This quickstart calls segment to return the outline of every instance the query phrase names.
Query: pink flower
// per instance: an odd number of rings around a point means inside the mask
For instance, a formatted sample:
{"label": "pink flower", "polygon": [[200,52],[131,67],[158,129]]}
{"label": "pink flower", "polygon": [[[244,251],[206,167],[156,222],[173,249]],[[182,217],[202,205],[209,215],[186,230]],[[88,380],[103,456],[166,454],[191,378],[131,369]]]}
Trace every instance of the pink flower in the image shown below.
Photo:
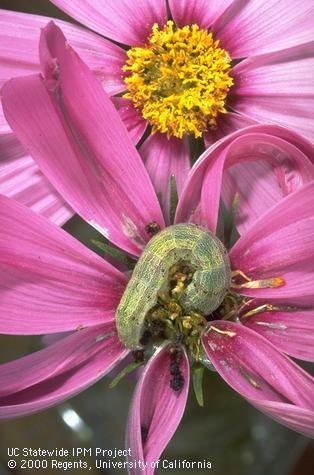
{"label": "pink flower", "polygon": [[[311,0],[264,0],[207,2],[203,0],[171,0],[168,4],[177,29],[195,24],[206,33],[201,42],[210,43],[209,34],[220,44],[216,47],[210,46],[206,57],[215,50],[213,65],[218,64],[211,77],[215,77],[225,63],[228,78],[220,76],[214,86],[213,102],[215,106],[208,115],[209,127],[199,126],[207,146],[224,136],[240,128],[260,122],[273,122],[290,127],[313,140],[313,6]],[[162,194],[163,204],[167,208],[169,193],[169,176],[174,174],[180,195],[190,167],[190,153],[186,132],[183,140],[173,135],[168,140],[165,133],[158,132],[141,141],[149,121],[156,127],[153,117],[161,120],[171,133],[173,121],[165,121],[165,110],[146,107],[142,100],[144,90],[129,92],[134,99],[118,97],[126,90],[125,77],[132,71],[123,71],[127,60],[127,52],[115,43],[125,44],[137,56],[133,68],[138,69],[142,65],[143,51],[135,50],[149,44],[153,25],[159,25],[157,36],[162,36],[168,17],[165,0],[113,0],[102,2],[56,0],[52,2],[75,19],[98,34],[65,22],[57,21],[71,44],[99,79],[106,91],[112,96],[134,143],[141,143],[140,151],[156,190]],[[63,224],[73,212],[47,182],[30,158],[11,135],[4,117],[0,121],[0,131],[6,136],[0,139],[0,147],[4,149],[5,162],[0,169],[0,191],[35,209],[58,224]],[[0,11],[1,82],[13,77],[33,73],[39,69],[37,47],[40,31],[48,22],[46,17]],[[212,100],[206,96],[203,103],[197,94],[198,89],[185,84],[183,90],[194,90],[182,102],[183,117],[188,103],[193,115],[199,107],[202,115]],[[168,71],[159,79],[161,90],[157,91],[158,100],[176,90],[182,88],[176,83],[169,88],[172,73]],[[202,53],[195,56],[197,63],[193,70],[202,71]],[[152,83],[156,64],[151,63],[148,67],[149,79],[148,83]],[[210,66],[205,66],[203,80],[207,85]],[[186,61],[190,65],[190,53],[195,54],[191,46],[187,48]],[[189,45],[198,46],[197,33],[194,42],[187,32]],[[174,110],[180,110],[177,93]],[[172,63],[170,68],[181,74]],[[163,55],[157,51],[157,61]],[[163,50],[165,62],[169,59]],[[206,94],[210,88],[205,88],[202,93]],[[133,107],[134,100],[139,108]],[[232,61],[229,68],[228,57]]]}
{"label": "pink flower", "polygon": [[[295,133],[275,125],[257,125],[238,131],[210,148],[192,170],[179,200],[175,218],[175,230],[182,223],[190,223],[196,233],[201,225],[219,236],[226,246],[232,234],[227,228],[223,232],[217,228],[219,201],[222,193],[227,209],[236,191],[240,194],[237,223],[241,236],[229,251],[232,276],[226,296],[209,316],[193,310],[192,315],[169,313],[167,295],[162,298],[156,315],[166,315],[172,337],[148,335],[159,348],[151,356],[145,342],[141,338],[146,364],[136,389],[130,412],[127,440],[133,454],[129,461],[140,460],[148,464],[145,474],[153,474],[151,462],[159,457],[178,426],[185,407],[188,392],[190,367],[197,360],[212,364],[230,386],[260,410],[289,427],[309,436],[314,435],[313,379],[286,355],[313,362],[313,303],[314,168],[310,158],[313,147]],[[72,396],[103,376],[130,353],[115,319],[128,281],[126,275],[82,245],[64,231],[14,200],[0,196],[0,333],[20,335],[73,332],[46,348],[18,360],[1,365],[0,414],[4,418],[28,414],[48,407]],[[59,34],[48,49],[43,42],[42,59],[47,74],[13,79],[3,87],[3,103],[7,119],[18,138],[60,194],[81,217],[101,231],[114,245],[136,257],[147,256],[145,248],[153,232],[165,227],[163,214],[146,169],[112,103],[97,80]],[[173,299],[183,313],[185,307],[174,297],[189,276],[183,268],[183,274],[174,274]],[[251,171],[250,194],[232,181],[234,176],[247,174]],[[189,342],[190,321],[198,337]],[[179,335],[174,331],[176,323],[182,329]],[[130,468],[132,475],[143,472]],[[258,203],[260,216],[254,212]],[[259,204],[258,195],[264,198]]]}

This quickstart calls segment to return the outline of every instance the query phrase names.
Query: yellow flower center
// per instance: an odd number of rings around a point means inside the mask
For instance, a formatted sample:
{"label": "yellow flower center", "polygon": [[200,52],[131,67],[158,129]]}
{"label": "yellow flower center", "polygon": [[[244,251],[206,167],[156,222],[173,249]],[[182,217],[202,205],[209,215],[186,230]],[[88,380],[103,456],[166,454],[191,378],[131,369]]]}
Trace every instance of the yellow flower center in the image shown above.
{"label": "yellow flower center", "polygon": [[228,92],[233,83],[233,79],[229,74],[231,66],[231,59],[227,51],[219,47],[219,41],[214,41],[211,33],[194,25],[176,29],[172,21],[168,21],[165,27],[160,30],[158,24],[154,25],[148,43],[145,47],[134,47],[127,52],[128,58],[123,70],[129,74],[124,78],[128,92],[123,96],[133,101],[135,107],[141,109],[142,115],[152,126],[152,133],[159,132],[166,133],[168,137],[173,136],[181,138],[186,134],[194,134],[196,138],[201,136],[204,131],[216,127],[218,114],[227,112],[225,105]]}

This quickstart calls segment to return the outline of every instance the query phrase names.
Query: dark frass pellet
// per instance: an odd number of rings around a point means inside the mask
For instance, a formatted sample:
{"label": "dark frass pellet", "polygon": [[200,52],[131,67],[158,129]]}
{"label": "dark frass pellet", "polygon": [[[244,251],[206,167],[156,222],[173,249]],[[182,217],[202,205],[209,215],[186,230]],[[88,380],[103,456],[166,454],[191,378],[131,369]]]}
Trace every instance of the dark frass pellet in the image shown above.
{"label": "dark frass pellet", "polygon": [[143,346],[146,346],[150,341],[152,336],[151,333],[147,330],[145,330],[140,340],[140,344]]}
{"label": "dark frass pellet", "polygon": [[143,362],[144,360],[144,350],[136,350],[132,352],[133,358],[136,363]]}
{"label": "dark frass pellet", "polygon": [[177,373],[176,373],[170,381],[170,387],[175,391],[179,391],[183,388],[184,382],[184,378],[181,372]]}
{"label": "dark frass pellet", "polygon": [[181,371],[180,370],[178,365],[174,360],[172,363],[171,361],[170,368],[170,374],[173,375],[174,375]]}

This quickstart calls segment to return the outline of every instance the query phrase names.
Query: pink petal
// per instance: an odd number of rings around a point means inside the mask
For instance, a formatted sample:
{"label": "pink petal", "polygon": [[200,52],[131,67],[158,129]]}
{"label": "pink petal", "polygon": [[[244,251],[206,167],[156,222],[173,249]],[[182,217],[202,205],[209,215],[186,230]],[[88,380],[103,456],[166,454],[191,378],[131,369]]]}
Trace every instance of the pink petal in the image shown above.
{"label": "pink petal", "polygon": [[[159,459],[161,454],[175,432],[184,412],[188,394],[189,382],[189,364],[187,356],[184,351],[184,356],[181,364],[180,369],[184,378],[184,385],[181,391],[174,391],[170,386],[170,358],[167,348],[162,348],[148,363],[137,386],[130,411],[128,425],[126,446],[131,449],[131,455],[129,461],[141,461],[147,464],[145,475],[152,475],[156,472],[151,466],[153,462]],[[130,475],[138,475],[143,472],[139,468],[134,468],[129,470]]]}
{"label": "pink petal", "polygon": [[74,332],[69,331],[67,332],[62,332],[49,334],[42,336],[41,340],[41,344],[45,347],[47,347],[51,345],[68,336]]}
{"label": "pink petal", "polygon": [[64,201],[60,195],[56,192],[48,181],[43,175],[33,160],[25,151],[13,134],[0,136],[0,193],[16,200],[55,223],[61,226],[72,217],[73,213],[71,209]]}
{"label": "pink petal", "polygon": [[260,218],[254,224],[237,242],[231,250],[230,254],[231,264],[234,270],[239,269],[254,280],[267,279],[280,276],[284,279],[284,286],[273,288],[240,289],[239,293],[257,298],[264,298],[301,307],[314,305],[314,249],[313,245],[314,233],[314,180],[295,192],[284,198]]}
{"label": "pink petal", "polygon": [[[39,64],[38,47],[41,31],[49,22],[52,18],[13,11],[0,10],[0,55],[1,59],[0,76],[0,85],[12,77],[20,76],[39,72]],[[125,87],[121,74],[121,69],[125,63],[126,59],[125,51],[113,43],[85,29],[71,23],[53,19],[56,24],[61,28],[71,46],[75,49],[81,58],[97,76],[100,80],[108,94],[115,94],[123,91]]]}
{"label": "pink petal", "polygon": [[161,26],[166,22],[167,14],[165,0],[108,0],[104,1],[100,0],[50,0],[58,7],[84,25],[102,35],[128,45],[135,45],[145,43],[148,37],[151,33],[153,24],[157,23]]}
{"label": "pink petal", "polygon": [[314,361],[314,316],[313,311],[293,311],[289,312],[279,311],[273,311],[269,312],[264,312],[242,319],[242,323],[256,332],[262,335],[276,346],[277,349],[291,356],[308,361]]}
{"label": "pink petal", "polygon": [[218,117],[217,122],[217,127],[215,130],[211,130],[204,133],[204,138],[205,144],[207,148],[214,144],[217,141],[238,130],[252,125],[256,125],[256,121],[243,115],[230,112],[226,113],[228,114],[222,114]]}
{"label": "pink petal", "polygon": [[[269,161],[260,160],[255,162],[239,163],[226,170],[223,176],[222,185],[222,196],[228,209],[230,209],[235,196],[240,190],[240,200],[236,220],[237,230],[242,234],[268,209],[270,208],[283,197],[283,191],[274,172],[273,164]],[[274,155],[277,151],[276,147],[272,146],[268,152],[268,156]],[[286,155],[284,160],[289,161],[289,155]]]}
{"label": "pink petal", "polygon": [[133,102],[127,99],[120,97],[114,97],[112,99],[115,106],[119,112],[121,118],[126,127],[131,138],[134,144],[136,145],[142,137],[145,131],[147,126],[147,122],[143,119],[139,110],[134,108]]}
{"label": "pink petal", "polygon": [[192,221],[207,226],[212,230],[216,229],[221,192],[227,208],[230,208],[235,195],[239,193],[239,204],[236,224],[241,233],[250,228],[256,219],[284,196],[296,190],[314,178],[314,169],[310,160],[313,156],[313,146],[300,136],[286,129],[276,126],[259,125],[246,128],[232,134],[209,148],[197,163],[192,170],[179,202],[176,217],[176,222]]}
{"label": "pink petal", "polygon": [[198,26],[206,29],[210,27],[214,21],[221,15],[232,2],[232,0],[217,0],[209,3],[208,0],[169,0],[170,9],[174,20],[177,26],[180,27],[187,25],[197,24]]}
{"label": "pink petal", "polygon": [[229,53],[234,58],[242,58],[246,56],[253,55],[275,51],[304,43],[313,39],[313,4],[311,0],[254,0],[250,1],[234,0],[229,7],[224,13],[215,23],[212,27],[215,38],[221,40],[221,44]]}
{"label": "pink petal", "polygon": [[233,70],[235,78],[235,83],[231,105],[234,110],[260,122],[273,122],[289,127],[307,137],[313,141],[314,135],[312,124],[314,119],[314,100],[313,83],[314,77],[313,73],[314,67],[314,41],[306,44],[274,53],[267,54],[247,59],[236,66]]}
{"label": "pink petal", "polygon": [[[10,78],[34,73],[39,71],[38,45],[41,29],[45,27],[51,18],[10,11],[0,10],[0,88]],[[97,76],[108,94],[115,94],[125,90],[125,85],[120,73],[126,59],[125,51],[111,42],[75,25],[59,20],[55,20],[56,24],[62,29],[69,42],[79,54],[82,59]],[[2,109],[0,106],[0,133],[8,133],[10,129],[3,115]]]}
{"label": "pink petal", "polygon": [[0,289],[1,293],[0,306],[0,333],[11,334],[42,334],[66,331],[99,324],[114,320],[114,311],[124,290],[127,280],[125,276],[61,229],[51,224],[47,220],[9,198],[0,195]]}
{"label": "pink petal", "polygon": [[[213,365],[226,382],[236,391],[257,407],[261,406],[269,416],[273,416],[272,408],[284,403],[288,414],[290,407],[293,414],[295,407],[314,414],[313,391],[314,379],[285,356],[278,352],[275,346],[253,331],[239,324],[223,321],[215,321],[210,323],[209,330],[204,334],[202,339],[204,348]],[[287,419],[278,413],[275,418],[285,425]],[[296,430],[300,430],[297,418],[294,424],[289,425]],[[313,418],[312,432],[314,428],[314,416]]]}
{"label": "pink petal", "polygon": [[[118,246],[134,254],[138,254],[148,238],[145,228],[150,221],[156,221],[163,227],[163,220],[157,198],[144,166],[115,108],[97,80],[66,42],[61,31],[51,22],[43,32],[41,47],[41,56],[46,77],[33,76],[12,79],[3,89],[3,104],[7,118],[19,139],[35,160],[53,185],[76,212]],[[55,74],[59,75],[59,81],[53,79]]]}
{"label": "pink petal", "polygon": [[288,427],[293,430],[312,438],[314,437],[314,411],[283,403],[265,401],[261,403],[260,400],[258,403],[250,401],[257,409],[272,417],[275,420]]}
{"label": "pink petal", "polygon": [[[126,356],[127,352],[115,335],[105,336],[104,332],[108,331],[108,327],[102,330],[98,327],[77,333],[50,347],[21,359],[0,367],[0,372],[4,374],[5,381],[12,385],[12,390],[18,390],[0,398],[0,418],[10,418],[33,413],[59,403],[85,389],[109,372],[120,360]],[[53,348],[63,352],[59,354],[51,355]],[[19,384],[15,384],[14,376],[20,377]],[[30,366],[34,364],[35,371],[31,372]],[[66,343],[70,344],[70,349],[66,347]],[[83,344],[79,348],[79,340]]]}
{"label": "pink petal", "polygon": [[170,224],[170,180],[173,175],[175,178],[179,197],[180,196],[190,169],[189,149],[186,141],[173,137],[168,140],[165,134],[157,133],[148,137],[140,149],[140,153],[143,159],[157,194],[159,194],[163,209],[166,223]]}
{"label": "pink petal", "polygon": [[[83,329],[63,338],[57,342],[43,349],[13,361],[0,365],[0,376],[1,382],[0,397],[6,396],[23,390],[27,388],[73,368],[81,364],[90,358],[94,353],[99,351],[96,341],[96,337],[102,338],[107,332],[112,340],[112,331],[116,335],[113,324],[99,326]],[[102,345],[104,341],[99,341]]]}

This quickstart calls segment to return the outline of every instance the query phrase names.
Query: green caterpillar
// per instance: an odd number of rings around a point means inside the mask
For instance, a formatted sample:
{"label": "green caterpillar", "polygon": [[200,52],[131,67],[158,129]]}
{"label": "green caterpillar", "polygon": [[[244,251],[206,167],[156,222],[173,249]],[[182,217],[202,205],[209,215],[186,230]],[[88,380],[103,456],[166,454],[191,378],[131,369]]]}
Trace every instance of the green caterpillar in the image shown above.
{"label": "green caterpillar", "polygon": [[169,285],[168,280],[169,269],[179,261],[187,261],[195,271],[192,280],[180,298],[180,304],[188,311],[194,310],[207,315],[214,311],[221,303],[230,285],[230,265],[227,252],[222,243],[212,234],[204,228],[191,224],[178,224],[169,227],[160,232],[149,241],[135,267],[131,278],[122,297],[116,312],[116,322],[120,340],[130,349],[135,349],[139,347],[139,342],[143,332],[146,314],[157,302],[157,291],[166,291]]}

